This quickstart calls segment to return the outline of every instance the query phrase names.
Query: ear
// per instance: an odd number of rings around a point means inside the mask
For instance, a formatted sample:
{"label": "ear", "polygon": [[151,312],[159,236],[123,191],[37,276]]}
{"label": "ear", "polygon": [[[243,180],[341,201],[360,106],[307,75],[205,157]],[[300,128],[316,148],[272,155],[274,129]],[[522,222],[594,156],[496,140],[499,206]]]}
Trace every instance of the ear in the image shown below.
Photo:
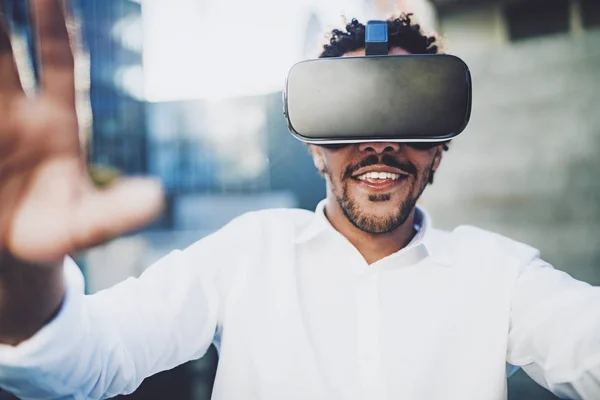
{"label": "ear", "polygon": [[325,162],[323,158],[322,149],[321,147],[313,145],[309,145],[309,150],[313,158],[313,162],[318,171],[322,174],[325,169]]}
{"label": "ear", "polygon": [[444,150],[443,151],[443,146],[440,145],[435,148],[435,153],[433,162],[432,167],[432,171],[436,171],[438,169],[442,159]]}

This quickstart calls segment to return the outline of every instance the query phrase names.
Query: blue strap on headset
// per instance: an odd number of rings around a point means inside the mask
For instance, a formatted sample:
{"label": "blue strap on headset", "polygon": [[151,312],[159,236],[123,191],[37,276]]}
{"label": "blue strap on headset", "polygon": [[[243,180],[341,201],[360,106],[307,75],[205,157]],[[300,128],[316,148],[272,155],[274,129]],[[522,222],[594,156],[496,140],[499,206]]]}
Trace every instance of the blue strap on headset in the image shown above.
{"label": "blue strap on headset", "polygon": [[388,29],[386,21],[374,20],[370,20],[367,24],[365,34],[365,53],[367,56],[372,55],[388,55]]}

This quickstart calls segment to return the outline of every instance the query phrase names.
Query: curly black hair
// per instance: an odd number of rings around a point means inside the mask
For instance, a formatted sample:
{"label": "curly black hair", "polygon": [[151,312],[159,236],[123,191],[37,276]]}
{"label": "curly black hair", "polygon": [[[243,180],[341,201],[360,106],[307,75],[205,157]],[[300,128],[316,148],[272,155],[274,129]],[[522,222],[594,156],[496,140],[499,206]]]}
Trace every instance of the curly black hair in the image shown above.
{"label": "curly black hair", "polygon": [[[428,36],[424,34],[419,24],[415,24],[411,21],[412,13],[396,16],[387,20],[388,32],[388,44],[389,48],[396,47],[400,47],[413,54],[436,54],[440,52],[439,47],[435,44],[438,39],[434,36]],[[340,57],[349,52],[360,49],[365,48],[365,26],[354,17],[346,26],[346,32],[334,28],[329,35],[329,43],[325,44],[319,58],[336,57]]]}
{"label": "curly black hair", "polygon": [[[406,14],[403,13],[396,17],[392,17],[387,20],[388,32],[388,48],[398,47],[402,48],[412,54],[438,54],[442,52],[441,48],[437,45],[438,39],[436,36],[429,36],[424,33],[420,25],[416,24],[411,21],[412,13]],[[354,17],[345,27],[345,32],[339,29],[334,29],[328,34],[329,42],[323,45],[323,49],[318,58],[340,57],[349,52],[365,48],[365,25],[361,23]],[[444,152],[448,150],[450,141],[442,143]],[[416,143],[414,147],[423,147],[425,148],[431,145]],[[433,179],[434,173],[430,175],[429,184],[433,183]]]}

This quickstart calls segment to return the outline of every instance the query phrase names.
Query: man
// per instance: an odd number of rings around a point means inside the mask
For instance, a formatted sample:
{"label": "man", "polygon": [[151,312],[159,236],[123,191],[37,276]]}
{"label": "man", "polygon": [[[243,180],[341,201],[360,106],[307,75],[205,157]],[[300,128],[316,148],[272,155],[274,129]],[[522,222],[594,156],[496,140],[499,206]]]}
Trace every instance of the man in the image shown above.
{"label": "man", "polygon": [[[77,137],[72,54],[58,0],[33,0],[32,13],[39,33],[42,93],[33,100],[23,97],[6,32],[0,34],[0,188],[0,348],[0,386],[25,399],[72,398],[98,399],[134,391],[145,377],[202,356],[212,342],[218,346],[220,359],[212,397],[219,399],[505,399],[507,375],[518,365],[542,385],[563,398],[597,399],[600,395],[600,291],[550,267],[531,247],[472,227],[460,227],[449,233],[434,229],[426,211],[415,204],[442,161],[443,146],[374,143],[310,148],[316,166],[326,179],[327,197],[313,213],[305,210],[270,210],[246,214],[186,249],[174,251],[147,269],[140,279],[130,279],[100,293],[84,297],[82,279],[76,266],[65,256],[140,225],[160,212],[160,188],[150,181],[125,182],[101,193],[91,188],[85,177]],[[405,17],[389,21],[391,54],[436,52],[432,41]],[[345,32],[337,31],[322,56],[363,55],[364,26],[353,20]]]}

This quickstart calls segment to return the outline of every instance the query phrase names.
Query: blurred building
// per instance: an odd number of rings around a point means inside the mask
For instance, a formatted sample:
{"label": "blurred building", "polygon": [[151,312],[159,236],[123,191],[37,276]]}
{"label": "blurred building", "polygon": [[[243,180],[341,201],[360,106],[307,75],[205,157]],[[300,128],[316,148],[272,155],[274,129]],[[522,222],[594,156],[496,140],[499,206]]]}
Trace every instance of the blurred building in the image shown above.
{"label": "blurred building", "polygon": [[82,22],[83,39],[90,55],[91,78],[90,97],[94,117],[90,159],[91,163],[113,167],[127,175],[139,175],[147,172],[147,163],[145,103],[143,93],[144,84],[142,51],[143,39],[140,1],[130,0],[88,0],[75,2]]}

